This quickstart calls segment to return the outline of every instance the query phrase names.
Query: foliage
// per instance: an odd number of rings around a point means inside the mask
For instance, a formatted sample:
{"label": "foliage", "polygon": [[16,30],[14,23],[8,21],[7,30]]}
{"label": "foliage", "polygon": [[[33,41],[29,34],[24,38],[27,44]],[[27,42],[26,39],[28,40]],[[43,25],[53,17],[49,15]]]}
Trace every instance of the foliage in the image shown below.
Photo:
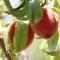
{"label": "foliage", "polygon": [[[60,1],[58,0],[50,0],[52,1],[48,0],[22,0],[22,2],[21,6],[19,6],[13,9],[10,2],[8,1],[10,0],[0,0],[0,36],[3,36],[5,46],[6,50],[6,52],[4,52],[3,48],[2,48],[0,43],[0,60],[4,60],[8,58],[7,57],[9,58],[9,56],[6,57],[5,55],[9,52],[11,55],[13,60],[23,60],[22,57],[25,57],[20,53],[23,52],[18,50],[21,49],[23,46],[24,48],[25,43],[27,42],[28,32],[28,27],[27,25],[30,23],[35,24],[37,22],[41,21],[41,20],[43,16],[43,8],[45,5],[49,8],[50,4],[49,6],[50,3],[54,4],[53,5],[53,7],[50,7],[52,10],[52,12],[53,10],[55,15],[55,12],[58,16],[57,18],[56,16],[58,23],[58,28],[56,33],[52,37],[48,39],[44,39],[39,36],[35,33],[33,34],[35,34],[34,39],[30,46],[23,51],[26,51],[27,53],[27,59],[30,60],[51,60],[52,57],[54,58],[52,60],[60,60],[60,48],[59,46],[58,48],[58,42],[59,44],[60,42],[60,35],[59,31],[60,32],[59,28],[60,24],[59,18],[58,17],[60,17],[60,3],[59,3]],[[9,45],[11,45],[11,41],[10,43],[8,33],[9,28],[8,28],[12,21],[17,21],[16,27],[17,25],[16,30],[14,36],[13,45],[14,43],[14,48],[13,48]],[[8,19],[9,23],[6,22],[6,15],[7,15],[8,16],[12,16],[11,18],[11,22],[8,17]],[[55,3],[52,3],[53,1]],[[5,14],[6,14],[5,16],[4,14]],[[27,20],[28,22],[26,22]],[[27,24],[25,23],[29,23]],[[3,42],[2,43],[3,45]]]}

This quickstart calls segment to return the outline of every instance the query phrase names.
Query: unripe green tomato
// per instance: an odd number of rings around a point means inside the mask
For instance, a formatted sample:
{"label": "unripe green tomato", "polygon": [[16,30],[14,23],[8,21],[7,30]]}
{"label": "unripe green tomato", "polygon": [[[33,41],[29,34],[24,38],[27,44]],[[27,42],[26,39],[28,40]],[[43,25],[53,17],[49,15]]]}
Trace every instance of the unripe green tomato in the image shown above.
{"label": "unripe green tomato", "polygon": [[55,17],[52,11],[50,10],[52,9],[47,8],[43,8],[43,15],[42,19],[38,22],[34,24],[30,24],[32,28],[36,33],[38,35],[43,38],[47,39],[52,37],[56,32],[58,27],[58,22],[57,22]]}
{"label": "unripe green tomato", "polygon": [[[27,42],[24,43],[25,47],[24,45],[20,50],[20,51],[23,50],[29,46],[32,42],[34,37],[34,33],[30,26],[30,23],[28,26],[28,35]],[[12,48],[14,44],[13,45],[13,40],[16,29],[16,21],[14,21],[10,24],[8,32],[9,38],[10,41],[12,45],[11,44]],[[19,38],[19,37],[18,36],[18,38]],[[21,41],[20,42],[21,44]]]}

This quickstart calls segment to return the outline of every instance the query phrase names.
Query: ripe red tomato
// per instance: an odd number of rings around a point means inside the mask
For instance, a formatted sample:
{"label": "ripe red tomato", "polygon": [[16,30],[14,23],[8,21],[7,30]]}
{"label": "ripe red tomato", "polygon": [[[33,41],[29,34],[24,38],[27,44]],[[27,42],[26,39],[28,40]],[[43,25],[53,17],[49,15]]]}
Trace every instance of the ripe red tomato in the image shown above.
{"label": "ripe red tomato", "polygon": [[9,39],[12,45],[13,45],[13,39],[15,31],[16,25],[16,21],[14,21],[9,25],[8,36],[9,34]]}
{"label": "ripe red tomato", "polygon": [[35,23],[35,26],[34,24],[30,24],[32,28],[37,34],[38,35],[42,37],[43,38],[47,38],[45,39],[50,38],[55,34],[55,33],[57,30],[58,26],[58,22],[57,22],[55,17],[51,10],[52,9],[44,8],[43,9],[43,16],[41,20],[39,22]]}
{"label": "ripe red tomato", "polygon": [[25,47],[29,46],[32,42],[33,41],[34,33],[29,23],[28,32],[28,37],[27,42],[25,46]]}
{"label": "ripe red tomato", "polygon": [[[23,46],[22,49],[19,50],[23,50],[29,46],[32,42],[34,37],[34,33],[31,27],[30,28],[30,23],[28,26],[28,35],[27,42],[23,43],[25,44],[24,48]],[[16,21],[15,21],[10,24],[8,33],[10,41],[13,47],[13,41],[14,35],[16,28]]]}

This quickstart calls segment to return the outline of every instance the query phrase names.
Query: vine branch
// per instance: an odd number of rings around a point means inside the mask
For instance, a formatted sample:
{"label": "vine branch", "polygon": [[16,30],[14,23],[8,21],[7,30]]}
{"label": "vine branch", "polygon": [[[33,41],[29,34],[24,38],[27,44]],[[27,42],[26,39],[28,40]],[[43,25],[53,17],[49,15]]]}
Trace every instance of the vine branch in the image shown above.
{"label": "vine branch", "polygon": [[5,56],[6,56],[8,60],[13,60],[10,54],[6,49],[4,42],[4,40],[2,36],[0,36],[0,45],[2,49],[5,54]]}

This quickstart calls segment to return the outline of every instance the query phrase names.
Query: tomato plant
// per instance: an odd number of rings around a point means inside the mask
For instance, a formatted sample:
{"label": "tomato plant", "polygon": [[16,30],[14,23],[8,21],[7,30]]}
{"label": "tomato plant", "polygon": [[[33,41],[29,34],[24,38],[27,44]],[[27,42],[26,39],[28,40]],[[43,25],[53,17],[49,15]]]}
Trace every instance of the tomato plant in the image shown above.
{"label": "tomato plant", "polygon": [[[60,46],[59,48],[60,44],[60,20],[59,22],[60,16],[60,0],[14,0],[16,1],[10,0],[0,0],[0,56],[2,59],[3,60],[4,57],[4,60],[7,58],[9,60],[25,60],[23,59],[30,60],[60,60]],[[27,53],[24,52],[26,51]]]}

